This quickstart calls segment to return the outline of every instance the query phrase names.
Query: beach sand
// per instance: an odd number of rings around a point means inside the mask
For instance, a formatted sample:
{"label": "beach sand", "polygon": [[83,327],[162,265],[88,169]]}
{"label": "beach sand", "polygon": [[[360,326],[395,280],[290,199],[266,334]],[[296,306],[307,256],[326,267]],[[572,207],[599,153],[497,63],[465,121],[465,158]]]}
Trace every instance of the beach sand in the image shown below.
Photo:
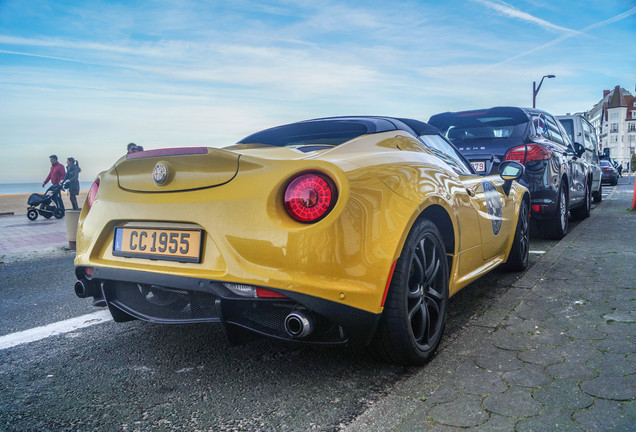
{"label": "beach sand", "polygon": [[[25,194],[0,194],[0,216],[4,215],[11,212],[15,215],[26,215],[28,205],[27,204],[28,197],[32,194],[27,193]],[[77,198],[78,205],[81,207],[85,200],[88,191],[81,191]],[[66,209],[71,209],[72,207],[66,191],[62,195],[64,203]]]}

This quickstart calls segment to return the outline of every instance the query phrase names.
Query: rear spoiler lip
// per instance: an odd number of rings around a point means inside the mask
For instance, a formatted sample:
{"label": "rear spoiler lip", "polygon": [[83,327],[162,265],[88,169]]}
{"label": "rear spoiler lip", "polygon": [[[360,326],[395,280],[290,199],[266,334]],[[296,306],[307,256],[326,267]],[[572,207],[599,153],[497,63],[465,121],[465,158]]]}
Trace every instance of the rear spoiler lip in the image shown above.
{"label": "rear spoiler lip", "polygon": [[181,155],[185,155],[208,154],[208,147],[183,147],[181,148],[168,148],[152,150],[130,153],[126,155],[126,159],[138,159],[154,157],[175,156]]}

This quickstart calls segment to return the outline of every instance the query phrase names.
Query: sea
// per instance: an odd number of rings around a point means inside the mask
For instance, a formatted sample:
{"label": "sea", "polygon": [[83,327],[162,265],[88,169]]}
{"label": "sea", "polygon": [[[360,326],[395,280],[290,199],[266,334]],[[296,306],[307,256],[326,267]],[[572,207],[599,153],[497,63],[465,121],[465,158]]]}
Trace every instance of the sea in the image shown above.
{"label": "sea", "polygon": [[[36,183],[0,183],[0,195],[7,194],[39,193],[42,193],[52,184],[48,183],[43,189],[40,183],[34,182]],[[80,181],[80,190],[82,191],[89,190],[92,183],[92,181]]]}

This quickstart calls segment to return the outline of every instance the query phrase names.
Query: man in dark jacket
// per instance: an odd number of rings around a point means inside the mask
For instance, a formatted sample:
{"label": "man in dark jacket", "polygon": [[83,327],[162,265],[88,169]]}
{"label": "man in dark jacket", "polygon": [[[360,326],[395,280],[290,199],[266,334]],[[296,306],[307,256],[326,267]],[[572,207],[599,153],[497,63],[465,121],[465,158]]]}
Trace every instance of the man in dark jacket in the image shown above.
{"label": "man in dark jacket", "polygon": [[43,188],[50,180],[52,184],[59,184],[64,177],[66,173],[63,165],[59,163],[56,155],[51,155],[50,158],[51,166],[49,174],[46,178],[42,185]]}

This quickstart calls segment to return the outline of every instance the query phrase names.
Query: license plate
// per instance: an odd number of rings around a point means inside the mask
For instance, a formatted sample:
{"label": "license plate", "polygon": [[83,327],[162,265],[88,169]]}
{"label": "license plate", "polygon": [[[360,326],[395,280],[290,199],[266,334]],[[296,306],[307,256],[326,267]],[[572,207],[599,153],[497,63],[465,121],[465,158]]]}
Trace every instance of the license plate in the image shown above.
{"label": "license plate", "polygon": [[129,227],[116,227],[114,234],[114,240],[113,255],[117,256],[198,263],[200,259],[203,233],[201,229],[172,229]]}
{"label": "license plate", "polygon": [[486,170],[484,161],[480,161],[478,162],[470,162],[473,168],[476,172],[483,172]]}

